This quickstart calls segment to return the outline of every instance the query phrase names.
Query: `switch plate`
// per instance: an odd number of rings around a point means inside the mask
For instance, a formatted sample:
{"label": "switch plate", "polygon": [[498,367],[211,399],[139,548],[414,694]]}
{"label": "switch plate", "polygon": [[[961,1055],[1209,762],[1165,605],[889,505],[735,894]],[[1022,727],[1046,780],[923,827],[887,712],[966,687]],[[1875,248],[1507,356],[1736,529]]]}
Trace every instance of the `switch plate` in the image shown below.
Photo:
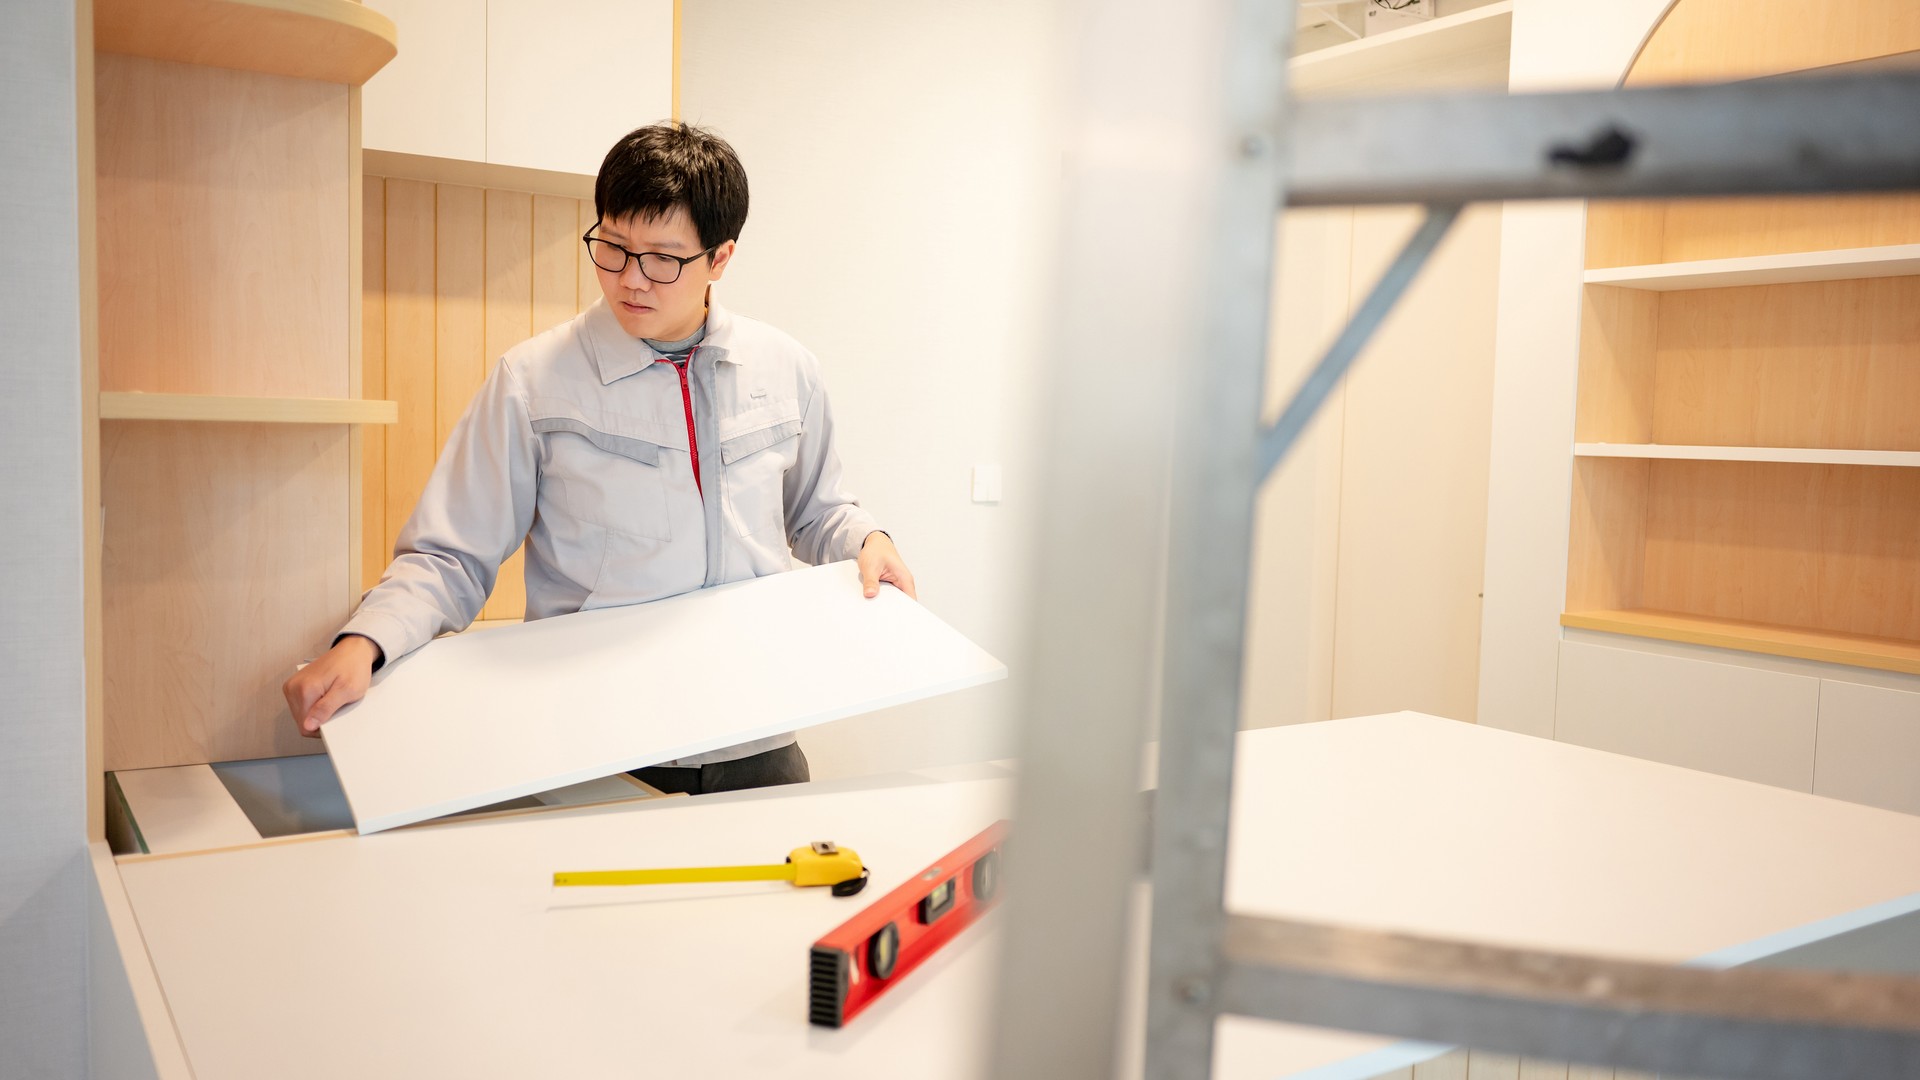
{"label": "switch plate", "polygon": [[972,468],[971,491],[972,501],[977,504],[998,504],[1002,499],[1002,467],[997,464],[977,464]]}

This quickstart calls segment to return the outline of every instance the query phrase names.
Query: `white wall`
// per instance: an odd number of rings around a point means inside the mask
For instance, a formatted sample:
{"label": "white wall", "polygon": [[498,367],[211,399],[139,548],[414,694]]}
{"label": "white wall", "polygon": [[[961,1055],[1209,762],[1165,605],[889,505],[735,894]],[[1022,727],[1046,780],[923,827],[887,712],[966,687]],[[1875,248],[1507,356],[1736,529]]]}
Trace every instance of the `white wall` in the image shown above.
{"label": "white wall", "polygon": [[[1580,202],[1513,203],[1504,210],[1496,339],[1486,558],[1486,599],[1482,629],[1479,722],[1543,736],[1552,736],[1568,542],[1585,216]],[[1673,0],[1519,0],[1514,15],[1511,88],[1516,92],[1612,87],[1623,77],[1641,45]]]}
{"label": "white wall", "polygon": [[0,17],[0,99],[8,103],[0,122],[0,217],[7,239],[0,249],[0,417],[0,522],[5,522],[9,555],[0,564],[0,839],[0,1074],[39,1078],[86,1076],[86,940],[88,912],[84,798],[81,446],[75,14],[72,0],[7,5]]}
{"label": "white wall", "polygon": [[[1051,283],[1061,158],[1052,137],[1052,5],[1010,0],[955,4],[926,0],[845,0],[807,6],[759,0],[703,0],[682,9],[682,116],[720,131],[740,152],[752,184],[752,213],[720,295],[728,306],[792,332],[822,359],[852,483],[913,566],[923,603],[1002,659],[1015,659],[1028,612],[1018,562],[1035,508],[1034,410],[1048,359],[1045,293]],[[1005,683],[815,729],[802,738],[818,777],[1008,756],[1016,749],[1008,720],[1018,687]],[[1003,465],[1006,491],[999,506],[971,503],[968,471],[977,462]]]}

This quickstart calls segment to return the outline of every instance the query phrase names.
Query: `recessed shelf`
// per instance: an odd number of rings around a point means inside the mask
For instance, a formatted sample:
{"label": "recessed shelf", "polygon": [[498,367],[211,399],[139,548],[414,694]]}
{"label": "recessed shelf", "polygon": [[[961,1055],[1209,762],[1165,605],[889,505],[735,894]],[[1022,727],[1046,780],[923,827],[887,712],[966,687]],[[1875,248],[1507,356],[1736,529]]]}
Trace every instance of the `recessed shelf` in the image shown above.
{"label": "recessed shelf", "polygon": [[1863,636],[1648,610],[1628,609],[1569,612],[1561,616],[1561,625],[1569,627],[1907,673],[1920,675],[1920,642]]}
{"label": "recessed shelf", "polygon": [[99,399],[101,420],[198,421],[313,424],[396,424],[399,406],[394,401],[317,398],[244,397],[207,395],[125,392],[102,392]]}
{"label": "recessed shelf", "polygon": [[1585,283],[1655,291],[1667,291],[1920,275],[1920,243],[1618,267],[1587,270]]}
{"label": "recessed shelf", "polygon": [[392,19],[354,0],[94,0],[95,48],[101,51],[359,86],[395,57],[397,33]]}
{"label": "recessed shelf", "polygon": [[1604,457],[1621,458],[1795,463],[1906,467],[1920,467],[1920,452],[1905,451],[1767,447],[1640,444],[1582,442],[1575,445],[1575,457]]}
{"label": "recessed shelf", "polygon": [[1432,20],[1426,24],[1313,51],[1295,57],[1291,63],[1292,90],[1297,94],[1396,90],[1423,87],[1505,86],[1508,80],[1513,8],[1512,0],[1503,1]]}

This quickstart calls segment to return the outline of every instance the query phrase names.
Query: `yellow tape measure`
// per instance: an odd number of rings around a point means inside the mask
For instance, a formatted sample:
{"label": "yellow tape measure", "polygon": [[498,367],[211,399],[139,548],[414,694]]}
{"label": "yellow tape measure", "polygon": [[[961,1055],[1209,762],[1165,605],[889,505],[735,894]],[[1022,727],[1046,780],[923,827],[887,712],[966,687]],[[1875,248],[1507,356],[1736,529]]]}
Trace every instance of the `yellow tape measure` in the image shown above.
{"label": "yellow tape measure", "polygon": [[864,888],[868,874],[857,853],[827,840],[791,850],[785,863],[748,865],[597,871],[556,872],[552,879],[555,887],[648,885],[660,884],[757,881],[789,881],[799,887],[830,885],[835,896],[852,896]]}

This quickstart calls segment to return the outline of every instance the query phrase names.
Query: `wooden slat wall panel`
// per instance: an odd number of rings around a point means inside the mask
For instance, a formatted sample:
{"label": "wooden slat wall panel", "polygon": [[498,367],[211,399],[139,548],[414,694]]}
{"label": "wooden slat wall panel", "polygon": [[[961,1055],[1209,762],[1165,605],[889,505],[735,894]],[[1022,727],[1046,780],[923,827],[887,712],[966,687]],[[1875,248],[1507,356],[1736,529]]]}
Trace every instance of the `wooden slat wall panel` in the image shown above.
{"label": "wooden slat wall panel", "polygon": [[1660,293],[1655,365],[1653,440],[1660,443],[1900,450],[1920,450],[1920,276]]}
{"label": "wooden slat wall panel", "polygon": [[[486,193],[485,250],[485,357],[489,369],[506,350],[531,336],[534,331],[533,308],[533,197],[525,193],[489,189]],[[523,553],[518,551],[503,565],[493,593],[483,611],[484,619],[519,618],[524,611]]]}
{"label": "wooden slat wall panel", "polygon": [[485,376],[489,314],[485,304],[487,198],[482,189],[437,184],[435,234],[435,439],[436,452],[442,447]]}
{"label": "wooden slat wall panel", "polygon": [[[363,397],[387,401],[386,356],[385,203],[386,181],[378,177],[365,177],[363,194],[362,361]],[[363,425],[362,434],[361,590],[367,589],[377,582],[391,556],[386,523],[386,455],[387,425]]]}
{"label": "wooden slat wall panel", "polygon": [[412,511],[437,454],[434,348],[435,336],[435,192],[433,184],[390,178],[385,206],[386,356],[387,395],[398,404],[399,420],[388,428],[383,547],[391,553],[394,538]]}
{"label": "wooden slat wall panel", "polygon": [[1652,461],[1646,512],[1646,559],[1641,606],[1707,616],[1909,640],[1920,639],[1920,469],[1729,462]]}
{"label": "wooden slat wall panel", "polygon": [[[366,208],[368,237],[381,229],[387,262],[375,271],[373,239],[368,239],[367,328],[368,339],[382,338],[386,396],[401,403],[400,422],[388,428],[385,473],[368,470],[367,504],[381,507],[381,515],[367,514],[365,584],[376,583],[446,438],[498,357],[525,339],[572,317],[599,296],[598,284],[578,238],[595,221],[591,202],[562,197],[370,176]],[[524,612],[523,551],[518,551],[503,566],[481,619],[518,619]],[[381,204],[370,194],[382,186],[387,196]],[[384,318],[384,328],[373,325],[376,311]]]}

